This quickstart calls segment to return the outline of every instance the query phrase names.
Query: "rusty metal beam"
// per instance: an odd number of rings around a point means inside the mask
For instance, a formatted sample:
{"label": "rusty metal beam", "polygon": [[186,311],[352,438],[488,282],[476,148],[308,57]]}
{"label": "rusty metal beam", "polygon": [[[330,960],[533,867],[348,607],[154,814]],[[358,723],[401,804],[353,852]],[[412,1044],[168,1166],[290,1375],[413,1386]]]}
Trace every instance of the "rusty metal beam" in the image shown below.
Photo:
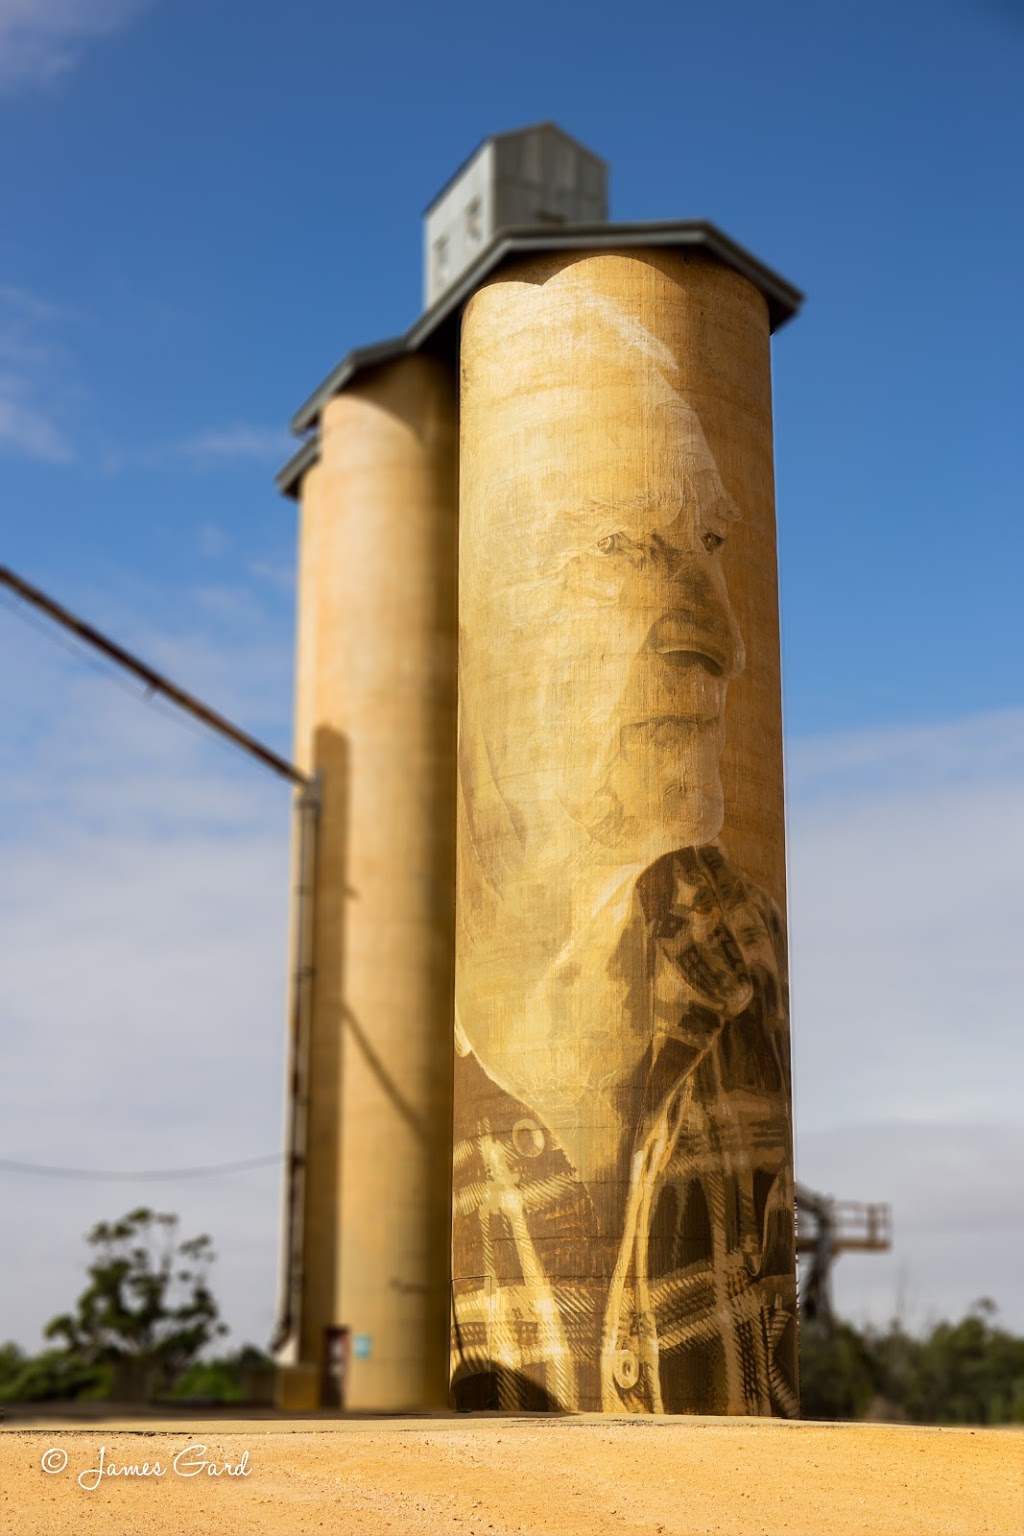
{"label": "rusty metal beam", "polygon": [[150,691],[160,694],[280,776],[301,787],[309,788],[314,781],[290,762],[162,675],[95,628],[75,615],[5,566],[0,566],[0,582],[21,598],[142,681]]}

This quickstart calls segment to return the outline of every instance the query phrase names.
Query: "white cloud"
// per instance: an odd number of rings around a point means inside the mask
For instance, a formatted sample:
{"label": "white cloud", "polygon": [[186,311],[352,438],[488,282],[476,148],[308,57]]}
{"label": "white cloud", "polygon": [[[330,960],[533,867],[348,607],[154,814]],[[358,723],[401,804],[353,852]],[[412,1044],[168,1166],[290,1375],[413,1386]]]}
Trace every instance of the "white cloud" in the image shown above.
{"label": "white cloud", "polygon": [[[0,282],[0,453],[52,463],[67,463],[80,457],[69,436],[66,421],[75,404],[77,365],[65,342],[69,327],[89,323],[87,317],[15,284]],[[201,430],[171,441],[106,447],[99,456],[104,473],[116,474],[128,469],[162,470],[171,467],[202,473],[223,469],[273,466],[284,462],[294,447],[285,428],[237,420],[222,427]],[[200,553],[210,559],[226,553],[231,543],[223,529],[208,523],[199,532]],[[269,568],[250,567],[250,573],[266,575]]]}
{"label": "white cloud", "polygon": [[1024,710],[1010,708],[955,722],[835,734],[793,743],[787,758],[787,788],[801,804],[818,800],[836,802],[850,787],[861,798],[868,789],[917,792],[922,786],[930,790],[939,785],[996,780],[1018,781],[1024,773]]}
{"label": "white cloud", "polygon": [[0,286],[0,453],[52,463],[70,462],[75,456],[61,423],[54,402],[59,390],[56,382],[60,376],[61,350],[53,339],[55,325],[63,318],[55,306],[25,290],[8,284]]}
{"label": "white cloud", "polygon": [[30,399],[31,386],[24,380],[0,373],[0,451],[48,463],[66,463],[74,459],[74,453],[64,434],[54,418]]}
{"label": "white cloud", "polygon": [[[197,432],[176,441],[140,447],[108,449],[104,457],[104,470],[112,474],[137,466],[152,469],[173,465],[183,465],[198,472],[239,465],[274,465],[283,462],[292,450],[288,433],[280,427],[268,427],[237,421],[228,427]],[[204,554],[213,552],[208,538]]]}
{"label": "white cloud", "polygon": [[[989,1293],[1024,1330],[1024,1270],[1011,1212],[1021,1210],[1019,1111],[1024,1055],[1020,1000],[1024,992],[1024,948],[1019,939],[1024,900],[1024,711],[1011,710],[949,724],[796,743],[789,752],[790,927],[799,1178],[843,1198],[893,1201],[898,1239],[892,1259],[842,1259],[836,1276],[844,1305],[878,1307],[894,1273],[903,1274],[924,1315]],[[881,1317],[892,1310],[895,1295],[889,1294]]]}
{"label": "white cloud", "polygon": [[232,547],[232,538],[224,529],[214,524],[203,524],[198,531],[198,546],[200,554],[207,559],[216,560],[229,553]]}
{"label": "white cloud", "polygon": [[958,1318],[984,1294],[1000,1305],[1002,1323],[1024,1334],[1024,1296],[1020,1280],[1024,1269],[1024,1129],[1018,1116],[1013,1122],[908,1124],[882,1123],[797,1135],[797,1164],[803,1175],[833,1195],[888,1201],[893,1207],[894,1243],[890,1253],[843,1255],[834,1270],[834,1301],[841,1316],[883,1324],[896,1315],[913,1330],[942,1318]]}
{"label": "white cloud", "polygon": [[6,283],[0,285],[0,303],[6,306],[11,315],[30,321],[49,321],[57,318],[63,313],[58,307],[17,285]]}
{"label": "white cloud", "polygon": [[[5,729],[0,742],[0,780],[4,877],[0,890],[0,945],[5,955],[0,1157],[60,1167],[141,1169],[208,1165],[275,1153],[282,1144],[290,788],[144,699],[134,683],[121,688],[2,610],[0,644],[18,661],[0,679]],[[199,1181],[99,1183],[53,1180],[0,1170],[6,1208],[0,1332],[35,1348],[42,1325],[81,1290],[84,1234],[95,1221],[143,1202],[181,1213],[185,1234],[209,1230],[220,1252],[215,1288],[237,1337],[267,1343],[276,1299],[280,1170],[272,1167]],[[200,607],[187,597],[174,632],[158,634],[150,622],[108,610],[103,622],[189,687],[244,724],[287,733],[290,615],[242,607],[224,623],[206,614],[202,645],[193,640]]]}
{"label": "white cloud", "polygon": [[295,557],[293,553],[286,558],[277,561],[261,560],[250,562],[247,567],[248,573],[258,579],[261,583],[265,583],[281,592],[294,593],[296,585],[296,566]]}
{"label": "white cloud", "polygon": [[288,455],[290,443],[287,433],[281,427],[262,427],[245,423],[236,423],[224,429],[207,431],[185,440],[173,450],[175,454],[192,462],[198,467],[207,467],[215,463],[236,460],[259,462],[283,461]]}
{"label": "white cloud", "polygon": [[21,86],[46,84],[64,75],[75,65],[83,49],[90,40],[120,29],[134,19],[148,0],[0,0],[0,92]]}

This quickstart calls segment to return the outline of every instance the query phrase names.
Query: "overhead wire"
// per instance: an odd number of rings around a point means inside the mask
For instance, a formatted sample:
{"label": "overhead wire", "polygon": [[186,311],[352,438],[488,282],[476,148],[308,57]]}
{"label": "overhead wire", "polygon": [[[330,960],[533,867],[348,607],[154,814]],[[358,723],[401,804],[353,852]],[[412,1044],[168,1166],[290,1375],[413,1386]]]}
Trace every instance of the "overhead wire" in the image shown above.
{"label": "overhead wire", "polygon": [[192,715],[156,688],[137,677],[130,679],[119,669],[116,661],[97,652],[87,641],[64,628],[50,616],[39,613],[18,593],[0,585],[0,605],[34,630],[48,637],[61,651],[81,662],[96,676],[104,678],[130,697],[149,706],[161,720],[176,722],[194,737],[213,742],[220,752],[237,756],[240,746]]}
{"label": "overhead wire", "polygon": [[241,1172],[283,1163],[284,1153],[277,1153],[240,1161],[186,1168],[132,1171],[78,1169],[31,1163],[0,1157],[0,1170],[44,1177],[107,1181],[166,1180],[208,1177],[223,1174]]}

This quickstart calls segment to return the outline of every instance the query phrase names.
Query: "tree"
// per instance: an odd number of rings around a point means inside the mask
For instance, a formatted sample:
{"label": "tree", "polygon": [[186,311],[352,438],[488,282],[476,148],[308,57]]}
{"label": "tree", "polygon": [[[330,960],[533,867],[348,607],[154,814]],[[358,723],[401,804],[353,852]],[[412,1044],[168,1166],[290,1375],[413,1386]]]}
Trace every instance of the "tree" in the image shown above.
{"label": "tree", "polygon": [[90,1365],[74,1355],[59,1349],[46,1350],[35,1356],[27,1357],[11,1343],[0,1347],[0,1403],[106,1399],[110,1397],[113,1374],[112,1366],[102,1364]]}
{"label": "tree", "polygon": [[1024,1421],[1024,1342],[996,1326],[997,1308],[991,1299],[982,1297],[958,1323],[939,1322],[920,1345],[914,1377],[907,1393],[908,1412],[913,1419],[928,1422],[989,1424]]}
{"label": "tree", "polygon": [[262,1350],[247,1343],[231,1354],[194,1363],[177,1382],[171,1395],[175,1401],[185,1403],[227,1403],[248,1401],[268,1404],[273,1401],[274,1360]]}
{"label": "tree", "polygon": [[141,1207],[112,1223],[99,1222],[86,1239],[97,1254],[88,1268],[89,1284],[76,1303],[76,1311],[55,1317],[44,1330],[45,1337],[63,1341],[67,1355],[90,1369],[129,1362],[151,1392],[168,1390],[213,1339],[227,1332],[208,1284],[209,1269],[215,1258],[208,1235],[178,1241],[178,1217]]}
{"label": "tree", "polygon": [[938,1322],[919,1338],[905,1331],[896,1320],[884,1332],[870,1327],[861,1332],[848,1323],[839,1323],[831,1330],[812,1323],[800,1325],[802,1414],[809,1418],[889,1418],[919,1423],[952,1424],[1024,1423],[1024,1341],[996,1325],[997,1310],[993,1301],[982,1297],[958,1323]]}
{"label": "tree", "polygon": [[869,1342],[849,1324],[838,1322],[831,1327],[814,1320],[800,1323],[800,1393],[801,1417],[808,1419],[846,1420],[862,1418],[879,1392],[880,1372]]}

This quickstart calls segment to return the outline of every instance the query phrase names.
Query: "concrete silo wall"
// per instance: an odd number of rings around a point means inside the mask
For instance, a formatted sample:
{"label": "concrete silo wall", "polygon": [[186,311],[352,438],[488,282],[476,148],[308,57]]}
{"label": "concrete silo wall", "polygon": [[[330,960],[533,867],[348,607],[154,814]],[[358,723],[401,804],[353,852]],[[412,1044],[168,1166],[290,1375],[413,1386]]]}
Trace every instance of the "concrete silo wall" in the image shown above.
{"label": "concrete silo wall", "polygon": [[352,1409],[399,1411],[443,1402],[449,1313],[449,1255],[456,601],[457,439],[455,385],[448,369],[431,358],[410,357],[379,367],[332,399],[322,411],[320,461],[304,476],[301,511],[296,753],[299,765],[322,773],[313,946],[314,979],[309,1049],[308,1163],[304,1199],[299,1359],[322,1369],[326,1329],[349,1329],[344,1401]]}
{"label": "concrete silo wall", "polygon": [[702,256],[639,251],[543,256],[507,265],[473,295],[464,314],[461,353],[460,653],[452,1348],[453,1398],[462,1407],[793,1414],[797,1411],[795,1291],[779,657],[767,303],[746,278]]}

